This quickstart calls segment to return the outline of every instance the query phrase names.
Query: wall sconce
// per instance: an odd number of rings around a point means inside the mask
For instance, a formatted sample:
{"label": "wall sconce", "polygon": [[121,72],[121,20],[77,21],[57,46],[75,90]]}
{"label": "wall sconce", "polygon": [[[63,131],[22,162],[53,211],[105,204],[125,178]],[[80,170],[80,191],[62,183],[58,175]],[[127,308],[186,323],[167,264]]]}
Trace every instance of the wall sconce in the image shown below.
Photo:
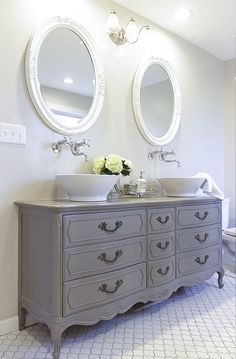
{"label": "wall sconce", "polygon": [[127,26],[126,30],[125,30],[120,26],[118,18],[116,12],[113,10],[109,15],[106,27],[107,33],[112,41],[117,44],[119,45],[124,44],[127,42],[132,44],[137,42],[139,38],[141,32],[144,30],[148,31],[151,28],[147,25],[144,25],[139,29],[134,19],[132,17],[130,20]]}

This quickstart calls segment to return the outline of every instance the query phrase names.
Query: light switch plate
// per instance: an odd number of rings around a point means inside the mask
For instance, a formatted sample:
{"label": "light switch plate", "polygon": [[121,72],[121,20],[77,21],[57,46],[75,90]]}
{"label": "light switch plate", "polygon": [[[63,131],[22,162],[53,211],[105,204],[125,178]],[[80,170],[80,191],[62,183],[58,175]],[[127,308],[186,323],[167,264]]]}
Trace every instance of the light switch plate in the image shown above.
{"label": "light switch plate", "polygon": [[7,123],[0,123],[0,142],[9,143],[22,144],[22,145],[26,144],[26,128],[25,126]]}

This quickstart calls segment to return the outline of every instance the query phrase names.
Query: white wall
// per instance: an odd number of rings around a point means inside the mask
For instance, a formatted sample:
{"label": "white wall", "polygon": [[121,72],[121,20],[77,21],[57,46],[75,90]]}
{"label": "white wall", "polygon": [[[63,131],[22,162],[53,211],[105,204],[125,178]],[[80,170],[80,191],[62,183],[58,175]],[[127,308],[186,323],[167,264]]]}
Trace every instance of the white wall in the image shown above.
{"label": "white wall", "polygon": [[225,194],[230,198],[230,202],[229,227],[236,227],[236,206],[235,208],[236,194],[235,190],[236,184],[236,79],[235,81],[236,73],[236,58],[229,60],[224,62],[224,72],[225,76],[224,87],[224,138],[225,142],[224,153],[224,163],[225,185]]}
{"label": "white wall", "polygon": [[[85,163],[82,158],[73,157],[68,149],[57,155],[52,152],[50,145],[61,137],[45,126],[40,120],[29,100],[24,81],[24,60],[25,50],[29,37],[46,18],[57,15],[69,16],[81,23],[88,30],[95,41],[103,64],[106,82],[106,94],[103,109],[95,125],[82,136],[76,138],[85,137],[91,139],[91,146],[87,151],[90,158],[111,153],[117,153],[133,161],[135,167],[134,178],[142,170],[146,171],[148,179],[154,179],[158,176],[169,175],[181,176],[194,174],[199,171],[206,171],[214,177],[221,189],[224,181],[223,164],[223,64],[219,60],[187,42],[151,24],[152,32],[148,40],[141,39],[134,45],[117,46],[110,41],[105,33],[105,24],[109,13],[113,8],[119,13],[122,24],[126,24],[131,15],[142,25],[148,21],[129,12],[108,0],[43,0],[39,1],[25,0],[0,0],[0,44],[1,48],[0,79],[0,121],[25,125],[27,129],[27,146],[4,144],[0,143],[0,286],[0,321],[17,316],[17,210],[12,202],[21,199],[54,198],[56,185],[54,177],[56,173],[77,172],[86,172],[91,170],[91,162]],[[147,158],[148,151],[155,149],[143,139],[136,125],[131,104],[131,94],[132,82],[137,66],[148,55],[162,56],[170,62],[175,71],[181,88],[183,105],[180,129],[175,139],[166,148],[175,150],[182,165],[179,169],[175,164],[167,164],[155,160],[151,162]]]}

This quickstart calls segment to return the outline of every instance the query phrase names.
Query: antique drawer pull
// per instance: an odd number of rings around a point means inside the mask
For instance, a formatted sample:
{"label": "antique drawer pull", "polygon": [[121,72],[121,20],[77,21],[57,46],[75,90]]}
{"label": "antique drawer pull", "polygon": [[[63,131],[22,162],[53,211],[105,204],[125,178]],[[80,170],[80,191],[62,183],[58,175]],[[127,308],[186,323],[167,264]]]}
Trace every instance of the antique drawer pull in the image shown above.
{"label": "antique drawer pull", "polygon": [[157,243],[157,247],[160,249],[166,249],[168,247],[169,243],[169,241],[166,241],[165,245],[161,245],[163,244],[160,242]]}
{"label": "antique drawer pull", "polygon": [[195,217],[199,219],[200,220],[205,220],[208,215],[208,211],[205,211],[203,216],[201,218],[200,212],[196,212],[195,215]]}
{"label": "antique drawer pull", "polygon": [[209,259],[209,255],[205,255],[204,260],[205,261],[201,261],[201,258],[199,257],[197,257],[194,261],[199,264],[203,264],[201,265],[206,264],[207,260]]}
{"label": "antique drawer pull", "polygon": [[100,258],[101,262],[112,263],[113,263],[123,254],[122,250],[117,250],[115,253],[115,257],[112,259],[107,259],[107,254],[104,252],[101,253],[98,257],[99,260]]}
{"label": "antique drawer pull", "polygon": [[163,220],[161,216],[159,216],[158,218],[157,216],[157,221],[162,224],[168,223],[166,222],[171,218],[168,216],[166,216],[164,220]]}
{"label": "antique drawer pull", "polygon": [[111,293],[111,294],[116,292],[121,285],[123,284],[123,280],[121,279],[119,280],[117,280],[116,282],[116,286],[114,289],[110,289],[106,288],[108,287],[106,283],[102,284],[98,289],[99,290],[103,293]]}
{"label": "antique drawer pull", "polygon": [[210,234],[206,233],[205,232],[204,237],[202,240],[199,234],[196,235],[195,238],[197,241],[202,242],[202,243],[206,241],[209,236],[209,235]]}
{"label": "antique drawer pull", "polygon": [[159,268],[157,271],[158,273],[162,275],[166,275],[170,269],[170,266],[167,266],[165,271],[162,271],[162,268]]}
{"label": "antique drawer pull", "polygon": [[123,223],[122,221],[117,221],[115,224],[115,228],[113,229],[107,229],[107,223],[105,222],[100,223],[98,227],[99,228],[103,231],[103,230],[107,232],[113,233],[124,224]]}

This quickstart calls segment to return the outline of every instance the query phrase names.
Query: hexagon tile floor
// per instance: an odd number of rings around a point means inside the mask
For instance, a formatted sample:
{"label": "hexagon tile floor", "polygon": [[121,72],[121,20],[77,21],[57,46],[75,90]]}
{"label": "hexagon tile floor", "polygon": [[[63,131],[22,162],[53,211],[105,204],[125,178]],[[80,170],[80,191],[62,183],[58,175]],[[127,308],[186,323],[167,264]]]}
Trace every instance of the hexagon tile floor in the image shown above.
{"label": "hexagon tile floor", "polygon": [[[132,310],[109,321],[104,321],[90,327],[70,327],[63,336],[60,359],[167,359],[171,358],[180,359],[197,359],[236,359],[235,326],[235,279],[230,277],[224,277],[225,287],[220,290],[217,286],[217,278],[214,276],[203,284],[194,286],[190,288],[182,288],[167,300],[158,304],[153,304],[145,308],[136,311]],[[38,324],[21,331],[16,331],[0,337],[0,358],[45,359],[52,358],[52,349],[49,332],[46,326]]]}

